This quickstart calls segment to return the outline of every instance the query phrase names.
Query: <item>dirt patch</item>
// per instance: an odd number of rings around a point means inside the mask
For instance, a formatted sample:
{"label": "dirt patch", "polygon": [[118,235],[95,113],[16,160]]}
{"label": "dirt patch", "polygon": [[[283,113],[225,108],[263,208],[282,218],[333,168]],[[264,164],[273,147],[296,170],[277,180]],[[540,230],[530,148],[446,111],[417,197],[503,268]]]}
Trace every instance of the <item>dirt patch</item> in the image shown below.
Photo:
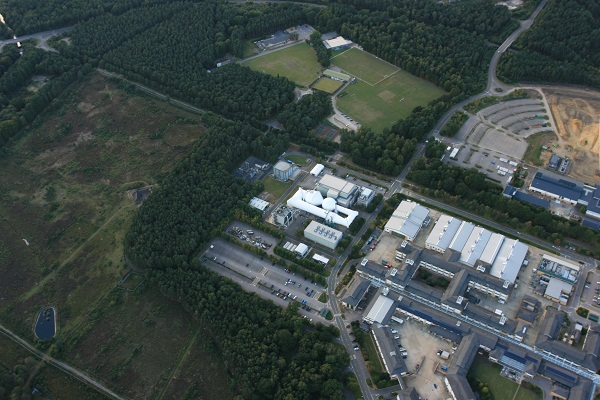
{"label": "dirt patch", "polygon": [[[544,90],[558,129],[558,141],[549,143],[551,150],[556,154],[562,157],[568,157],[573,160],[569,176],[591,184],[600,182],[600,144],[599,140],[600,132],[600,92],[566,88],[564,89],[552,89]],[[550,157],[550,152],[543,152],[541,158],[546,162]]]}
{"label": "dirt patch", "polygon": [[77,106],[77,109],[83,112],[89,112],[95,108],[96,107],[92,104],[84,102],[80,102]]}

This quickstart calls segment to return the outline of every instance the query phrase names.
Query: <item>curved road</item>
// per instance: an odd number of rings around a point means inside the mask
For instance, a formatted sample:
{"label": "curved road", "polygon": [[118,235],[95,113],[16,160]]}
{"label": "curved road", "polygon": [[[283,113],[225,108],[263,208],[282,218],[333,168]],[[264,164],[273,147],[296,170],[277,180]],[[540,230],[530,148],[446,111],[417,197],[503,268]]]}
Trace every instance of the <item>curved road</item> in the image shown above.
{"label": "curved road", "polygon": [[0,324],[0,332],[29,351],[42,360],[49,363],[73,377],[83,382],[111,398],[119,400],[126,400],[125,398],[118,395],[97,381],[67,364],[61,361],[55,359],[47,354],[40,351],[5,327]]}
{"label": "curved road", "polygon": [[[451,118],[454,113],[466,105],[481,98],[491,96],[505,96],[507,90],[515,89],[508,86],[499,81],[496,76],[497,66],[501,56],[524,31],[530,28],[533,22],[546,4],[548,0],[542,0],[528,19],[520,22],[520,26],[503,42],[493,55],[488,68],[488,79],[485,91],[476,95],[470,97],[453,106],[439,121],[431,132],[434,137],[438,138],[441,130]],[[495,89],[503,89],[499,93]]]}

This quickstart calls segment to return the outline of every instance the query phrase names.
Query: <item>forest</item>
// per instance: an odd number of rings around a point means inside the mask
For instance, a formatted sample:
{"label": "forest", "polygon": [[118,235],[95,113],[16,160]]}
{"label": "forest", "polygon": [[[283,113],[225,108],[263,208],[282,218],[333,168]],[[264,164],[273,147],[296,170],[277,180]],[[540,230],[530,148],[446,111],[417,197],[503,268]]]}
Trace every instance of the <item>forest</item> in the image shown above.
{"label": "forest", "polygon": [[[21,56],[16,46],[4,46],[0,53],[0,103],[2,107],[0,114],[0,149],[14,137],[23,127],[35,120],[40,113],[58,96],[62,93],[65,88],[92,69],[89,65],[82,65],[76,60],[68,59],[57,53],[44,51],[27,44],[22,47],[23,52]],[[38,81],[33,81],[36,76]]]}
{"label": "forest", "polygon": [[253,190],[251,185],[233,176],[231,172],[248,154],[252,141],[261,135],[260,131],[241,123],[228,122],[215,116],[209,116],[205,119],[211,126],[196,144],[189,155],[177,164],[173,170],[162,180],[160,188],[150,197],[136,215],[125,240],[127,256],[135,264],[141,267],[162,269],[187,267],[191,257],[196,249],[218,233],[215,229],[227,218],[234,207],[249,196]]}
{"label": "forest", "polygon": [[501,58],[498,71],[500,78],[509,82],[520,81],[538,81],[581,84],[600,88],[600,76],[597,71],[600,66],[600,2],[593,0],[549,0],[530,30],[526,31],[514,44],[514,50],[507,53]]}
{"label": "forest", "polygon": [[600,254],[600,232],[584,227],[578,221],[571,221],[555,215],[544,209],[521,201],[507,198],[502,195],[503,188],[498,184],[487,179],[485,175],[476,169],[467,169],[445,163],[439,160],[445,149],[443,144],[432,141],[427,144],[425,157],[416,161],[407,176],[409,180],[423,187],[421,192],[425,195],[469,211],[521,231],[559,245],[563,244],[570,239],[585,243],[591,247],[593,251],[587,255]]}
{"label": "forest", "polygon": [[[223,56],[227,50],[228,40],[235,43],[235,39],[227,39],[225,33],[230,29],[233,36],[240,30],[236,25],[229,25],[238,19],[243,22],[244,14],[236,15],[234,11],[242,8],[210,1],[204,3],[194,4],[160,24],[156,25],[105,54],[100,62],[99,66],[119,73],[180,99],[230,118],[244,120],[254,124],[279,112],[294,99],[293,91],[294,85],[288,80],[253,71],[237,64],[232,64],[210,71],[216,58]],[[275,8],[265,7],[266,15],[272,15],[274,27],[283,22],[270,13],[275,13]],[[284,14],[291,19],[286,23],[293,24],[294,12]],[[247,34],[241,31],[238,42]],[[263,25],[257,23],[256,30],[262,29]],[[251,24],[245,29],[250,30]],[[107,29],[113,24],[107,24]]]}
{"label": "forest", "polygon": [[293,142],[299,144],[302,150],[314,154],[322,153],[324,155],[333,154],[338,148],[338,143],[316,136],[312,129],[321,121],[333,113],[331,98],[328,94],[318,91],[310,95],[303,96],[299,101],[288,104],[284,109],[276,118],[283,126]]}
{"label": "forest", "polygon": [[305,326],[303,320],[297,314],[298,304],[291,304],[284,310],[253,295],[240,291],[236,284],[197,265],[192,265],[193,270],[171,269],[155,272],[152,279],[166,296],[176,298],[186,309],[206,326],[206,332],[214,343],[213,353],[224,358],[226,367],[235,377],[235,386],[240,394],[240,398],[261,400],[266,399],[343,399],[342,385],[343,371],[348,364],[348,355],[343,346],[331,342],[340,333],[336,328],[317,324],[314,328]]}

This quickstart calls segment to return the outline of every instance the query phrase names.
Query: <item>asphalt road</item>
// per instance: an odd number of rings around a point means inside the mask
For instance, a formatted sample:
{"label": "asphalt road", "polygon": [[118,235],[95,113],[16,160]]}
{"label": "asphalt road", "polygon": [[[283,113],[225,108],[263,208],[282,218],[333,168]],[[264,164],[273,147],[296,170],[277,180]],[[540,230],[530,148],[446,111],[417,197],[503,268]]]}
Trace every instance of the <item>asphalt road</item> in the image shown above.
{"label": "asphalt road", "polygon": [[111,398],[119,400],[126,400],[112,391],[96,380],[88,376],[82,372],[67,364],[52,357],[47,354],[40,351],[26,341],[15,334],[4,326],[0,325],[0,332],[39,358],[49,363],[73,377],[79,380],[102,393]]}
{"label": "asphalt road", "polygon": [[[22,42],[31,39],[37,39],[41,41],[39,42],[45,43],[50,37],[58,35],[62,33],[70,31],[73,28],[71,27],[64,28],[48,31],[41,32],[33,34],[20,36],[16,39],[12,39],[0,40],[0,49],[8,44],[15,44],[17,41]],[[48,51],[55,51],[55,50],[47,46],[40,46]]]}
{"label": "asphalt road", "polygon": [[[530,28],[533,22],[546,4],[548,0],[542,0],[538,6],[527,20],[521,22],[519,27],[502,43],[492,57],[488,69],[488,77],[487,86],[484,92],[477,94],[466,99],[452,107],[439,121],[431,132],[432,136],[439,138],[439,134],[444,126],[446,125],[454,113],[463,107],[472,102],[481,98],[491,96],[503,96],[507,94],[506,91],[512,89],[497,79],[496,70],[497,72],[497,66],[501,56],[524,31]],[[496,91],[496,89],[502,89],[502,91]]]}

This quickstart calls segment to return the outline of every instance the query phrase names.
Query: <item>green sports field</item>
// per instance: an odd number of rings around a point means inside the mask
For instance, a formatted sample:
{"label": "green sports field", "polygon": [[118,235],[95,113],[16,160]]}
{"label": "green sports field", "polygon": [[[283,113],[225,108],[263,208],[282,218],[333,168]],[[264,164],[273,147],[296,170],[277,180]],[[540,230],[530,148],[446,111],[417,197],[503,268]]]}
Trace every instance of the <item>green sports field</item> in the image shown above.
{"label": "green sports field", "polygon": [[307,86],[317,78],[319,73],[322,69],[316,58],[314,50],[306,43],[296,45],[258,57],[242,63],[244,65],[254,70],[264,72],[274,76],[285,76],[299,86]]}
{"label": "green sports field", "polygon": [[429,82],[408,73],[364,51],[353,48],[332,59],[332,64],[339,67],[349,74],[355,76],[357,80],[346,88],[338,97],[337,106],[340,110],[365,126],[380,131],[399,120],[408,116],[416,106],[424,106],[434,99],[439,97],[445,93],[442,89]]}
{"label": "green sports field", "polygon": [[312,86],[313,89],[317,89],[327,93],[331,94],[333,93],[343,85],[343,82],[334,80],[327,77],[322,77],[313,85]]}
{"label": "green sports field", "polygon": [[331,63],[340,68],[349,74],[354,76],[361,80],[365,81],[370,84],[375,84],[381,80],[396,72],[399,68],[380,59],[366,52],[356,48],[352,48],[332,58]]}

